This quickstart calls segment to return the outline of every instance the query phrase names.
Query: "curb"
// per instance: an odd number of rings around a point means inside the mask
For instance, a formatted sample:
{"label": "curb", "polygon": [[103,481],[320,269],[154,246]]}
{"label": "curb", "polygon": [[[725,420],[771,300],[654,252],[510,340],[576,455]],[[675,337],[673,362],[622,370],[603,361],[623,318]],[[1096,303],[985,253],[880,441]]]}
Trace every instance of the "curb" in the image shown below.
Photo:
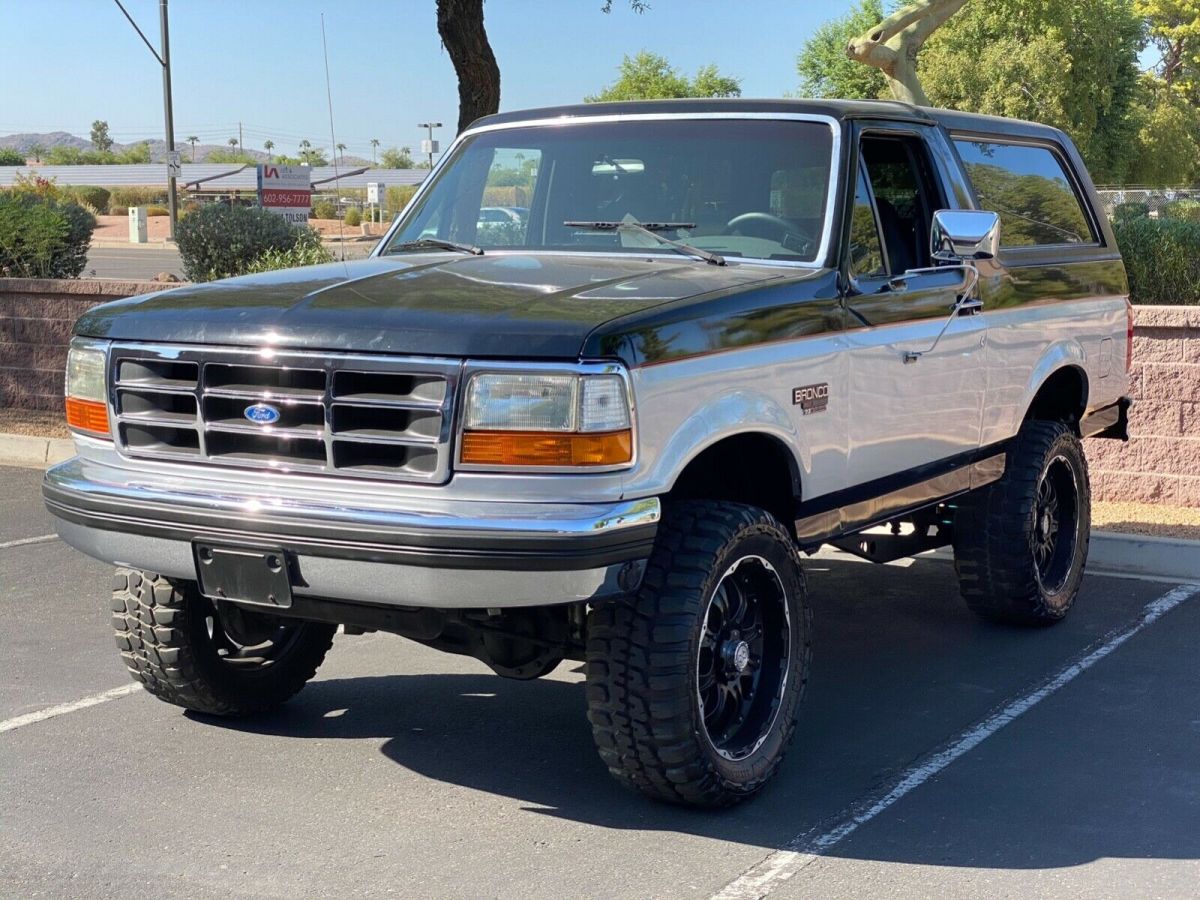
{"label": "curb", "polygon": [[43,468],[67,459],[75,455],[73,440],[0,433],[0,465],[37,468]]}
{"label": "curb", "polygon": [[[1145,577],[1184,582],[1200,582],[1200,541],[1103,531],[1092,531],[1088,567],[1093,574]],[[74,442],[70,440],[0,433],[0,465],[43,469],[75,455]],[[852,555],[826,546],[812,557],[818,559],[856,559]],[[922,554],[918,558],[952,561],[953,557],[948,547]]]}

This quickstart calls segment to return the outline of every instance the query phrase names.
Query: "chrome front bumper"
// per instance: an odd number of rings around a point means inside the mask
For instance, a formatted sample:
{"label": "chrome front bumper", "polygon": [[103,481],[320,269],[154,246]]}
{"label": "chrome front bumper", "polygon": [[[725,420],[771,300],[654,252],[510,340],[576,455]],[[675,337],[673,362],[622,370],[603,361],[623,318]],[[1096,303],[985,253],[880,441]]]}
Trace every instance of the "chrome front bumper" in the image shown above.
{"label": "chrome front bumper", "polygon": [[140,479],[135,470],[76,457],[46,471],[43,496],[63,540],[91,556],[116,564],[186,579],[196,579],[192,542],[283,549],[294,562],[293,593],[302,596],[403,606],[454,608],[531,606],[604,598],[635,589],[653,544],[661,509],[658,498],[600,503],[533,503],[453,500],[421,512],[367,505],[361,498],[339,502],[266,494],[222,480],[208,485],[194,477],[174,485],[155,478]]}

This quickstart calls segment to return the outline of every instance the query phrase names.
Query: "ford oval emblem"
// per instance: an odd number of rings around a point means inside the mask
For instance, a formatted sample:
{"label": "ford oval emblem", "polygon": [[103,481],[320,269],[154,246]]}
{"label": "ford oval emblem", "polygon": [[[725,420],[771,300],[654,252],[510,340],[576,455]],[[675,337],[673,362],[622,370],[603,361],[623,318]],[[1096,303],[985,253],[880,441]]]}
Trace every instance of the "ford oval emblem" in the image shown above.
{"label": "ford oval emblem", "polygon": [[265,425],[269,425],[278,421],[281,415],[278,409],[266,403],[257,403],[245,408],[243,415],[247,419],[258,424]]}

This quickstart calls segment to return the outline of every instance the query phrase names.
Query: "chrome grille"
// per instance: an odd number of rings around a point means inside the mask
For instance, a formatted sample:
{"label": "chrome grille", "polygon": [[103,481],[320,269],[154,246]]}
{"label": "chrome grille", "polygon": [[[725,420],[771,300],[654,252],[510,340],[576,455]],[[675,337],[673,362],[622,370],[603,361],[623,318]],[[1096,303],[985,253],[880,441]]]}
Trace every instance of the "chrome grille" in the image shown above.
{"label": "chrome grille", "polygon": [[[457,361],[402,357],[281,352],[261,353],[248,350],[116,344],[110,350],[110,409],[117,447],[128,456],[212,462],[225,465],[438,483],[448,479],[453,402],[462,364]],[[247,418],[246,411],[257,404],[268,404],[279,417],[267,425]]]}

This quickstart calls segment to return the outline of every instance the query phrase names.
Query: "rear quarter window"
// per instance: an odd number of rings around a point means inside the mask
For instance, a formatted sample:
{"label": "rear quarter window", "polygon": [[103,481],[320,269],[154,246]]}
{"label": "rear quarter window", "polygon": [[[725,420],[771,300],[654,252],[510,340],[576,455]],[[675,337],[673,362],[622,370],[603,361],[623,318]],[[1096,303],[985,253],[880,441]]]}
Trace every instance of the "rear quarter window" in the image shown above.
{"label": "rear quarter window", "polygon": [[1023,144],[1010,144],[974,139],[956,138],[954,142],[983,209],[996,212],[1001,218],[1000,245],[1005,248],[1071,244],[1097,244],[1098,240],[1084,206],[1060,156],[1049,147]]}

